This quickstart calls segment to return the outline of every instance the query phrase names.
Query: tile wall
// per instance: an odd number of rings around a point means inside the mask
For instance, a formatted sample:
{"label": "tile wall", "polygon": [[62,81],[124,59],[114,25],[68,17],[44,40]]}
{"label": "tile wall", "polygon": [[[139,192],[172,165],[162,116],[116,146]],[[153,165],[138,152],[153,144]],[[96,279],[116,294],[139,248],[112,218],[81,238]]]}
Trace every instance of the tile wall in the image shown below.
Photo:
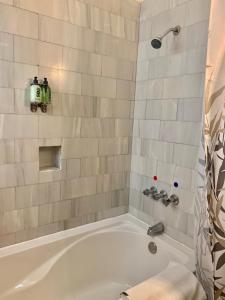
{"label": "tile wall", "polygon": [[[205,68],[208,33],[208,23],[210,8],[210,0],[145,0],[141,7],[140,32],[140,38],[138,54],[136,93],[135,100],[132,157],[130,185],[130,212],[136,216],[150,223],[161,221],[165,223],[168,234],[189,246],[193,246],[194,222],[194,203],[196,183],[196,164],[198,157],[198,148],[200,141]],[[176,193],[180,198],[180,203],[178,208],[166,207],[142,195],[142,190],[154,184],[158,185],[158,189],[166,189],[169,194]],[[170,28],[180,24],[181,30],[179,36],[175,37],[171,34],[164,39],[161,50],[154,50],[150,44],[151,39],[160,35]],[[158,183],[153,182],[153,175],[158,175]],[[179,188],[175,189],[173,185],[174,181],[179,182]]]}
{"label": "tile wall", "polygon": [[[92,0],[0,0],[0,154],[0,246],[5,246],[90,222],[128,212],[130,162],[133,108],[134,103],[139,17],[140,5],[134,0],[112,0],[108,1]],[[47,76],[53,92],[52,104],[47,114],[30,112],[27,93],[29,82],[35,76],[43,77]],[[39,171],[39,146],[61,146],[61,170]],[[160,121],[152,121],[155,127]]]}

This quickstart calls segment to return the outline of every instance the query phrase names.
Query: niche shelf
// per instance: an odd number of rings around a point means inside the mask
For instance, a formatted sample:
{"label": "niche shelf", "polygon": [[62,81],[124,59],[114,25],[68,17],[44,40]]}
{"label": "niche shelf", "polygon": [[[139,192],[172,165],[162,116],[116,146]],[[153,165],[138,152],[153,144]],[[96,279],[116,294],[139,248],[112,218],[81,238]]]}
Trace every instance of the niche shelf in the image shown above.
{"label": "niche shelf", "polygon": [[43,146],[39,147],[39,169],[40,171],[53,170],[60,170],[61,168],[61,146]]}

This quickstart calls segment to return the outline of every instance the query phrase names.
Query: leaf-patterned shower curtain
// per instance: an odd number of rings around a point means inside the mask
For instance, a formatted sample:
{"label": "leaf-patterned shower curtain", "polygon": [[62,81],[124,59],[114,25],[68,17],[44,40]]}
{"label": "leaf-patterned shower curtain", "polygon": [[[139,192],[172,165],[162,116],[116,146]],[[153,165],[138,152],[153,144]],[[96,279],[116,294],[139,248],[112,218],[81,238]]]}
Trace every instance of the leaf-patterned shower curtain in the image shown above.
{"label": "leaf-patterned shower curtain", "polygon": [[201,152],[198,166],[199,175],[198,192],[196,204],[196,214],[197,226],[196,241],[197,263],[197,273],[208,295],[208,299],[221,299],[225,300],[225,0],[211,0],[211,7],[208,40],[208,47],[206,69],[205,91],[204,102],[204,126]]}

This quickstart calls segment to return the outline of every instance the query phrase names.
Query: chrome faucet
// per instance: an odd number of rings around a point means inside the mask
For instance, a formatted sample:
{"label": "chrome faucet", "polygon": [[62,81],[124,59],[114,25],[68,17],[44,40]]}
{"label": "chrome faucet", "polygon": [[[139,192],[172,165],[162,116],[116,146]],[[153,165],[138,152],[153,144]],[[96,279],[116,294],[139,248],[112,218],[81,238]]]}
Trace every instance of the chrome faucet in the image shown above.
{"label": "chrome faucet", "polygon": [[159,223],[158,223],[148,228],[147,234],[151,236],[159,235],[163,233],[164,233],[165,229],[165,227],[163,223],[161,222]]}

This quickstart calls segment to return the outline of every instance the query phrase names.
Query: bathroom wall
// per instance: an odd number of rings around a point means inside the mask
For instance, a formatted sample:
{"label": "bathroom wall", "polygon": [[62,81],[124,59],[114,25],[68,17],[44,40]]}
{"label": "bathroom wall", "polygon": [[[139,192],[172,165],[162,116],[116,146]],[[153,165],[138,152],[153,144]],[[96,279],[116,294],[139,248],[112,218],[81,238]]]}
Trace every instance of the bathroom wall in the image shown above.
{"label": "bathroom wall", "polygon": [[[178,1],[161,0],[157,1],[145,0],[141,9],[140,38],[137,67],[137,78],[135,102],[131,173],[130,184],[131,188],[130,197],[130,210],[132,214],[150,223],[161,221],[165,222],[167,234],[189,246],[193,247],[194,223],[194,208],[196,184],[196,169],[202,124],[202,109],[204,85],[206,54],[210,5],[210,0],[188,0]],[[159,189],[165,189],[169,194],[176,193],[180,199],[179,207],[174,208],[170,206],[164,207],[161,202],[156,202],[142,195],[143,190],[155,184]],[[181,31],[179,36],[175,37],[171,34],[164,39],[161,50],[152,49],[150,42],[153,37],[159,36],[172,26],[181,25]],[[153,182],[153,175],[158,175],[158,182]],[[178,182],[179,188],[173,188],[173,182]]]}
{"label": "bathroom wall", "polygon": [[[112,0],[108,1],[90,0],[38,0],[0,0],[0,246],[8,245],[101,219],[122,214],[128,211],[130,158],[133,108],[135,88],[138,30],[140,5],[134,0]],[[30,112],[27,87],[34,76],[47,77],[53,92],[52,103],[47,114]],[[39,146],[61,146],[61,170],[39,170]]]}

